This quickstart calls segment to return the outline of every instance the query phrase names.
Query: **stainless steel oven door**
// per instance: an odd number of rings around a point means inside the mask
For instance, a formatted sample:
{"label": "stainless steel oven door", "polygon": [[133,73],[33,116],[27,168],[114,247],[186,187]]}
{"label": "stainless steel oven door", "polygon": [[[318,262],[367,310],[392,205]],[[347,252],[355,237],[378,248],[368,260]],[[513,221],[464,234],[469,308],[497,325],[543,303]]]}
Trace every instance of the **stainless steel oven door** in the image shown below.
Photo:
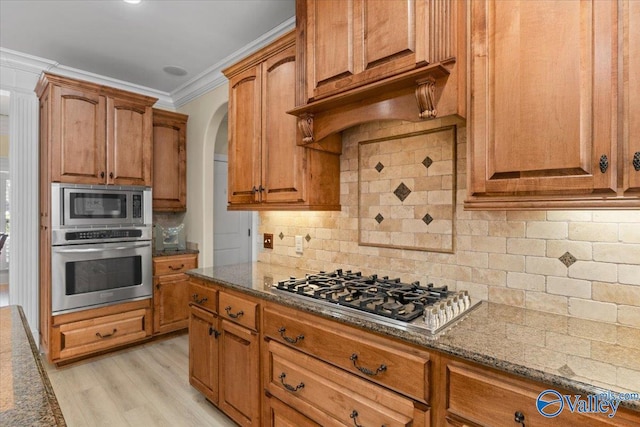
{"label": "stainless steel oven door", "polygon": [[58,314],[106,305],[122,301],[150,298],[152,294],[151,241],[104,243],[97,244],[52,246],[52,313]]}

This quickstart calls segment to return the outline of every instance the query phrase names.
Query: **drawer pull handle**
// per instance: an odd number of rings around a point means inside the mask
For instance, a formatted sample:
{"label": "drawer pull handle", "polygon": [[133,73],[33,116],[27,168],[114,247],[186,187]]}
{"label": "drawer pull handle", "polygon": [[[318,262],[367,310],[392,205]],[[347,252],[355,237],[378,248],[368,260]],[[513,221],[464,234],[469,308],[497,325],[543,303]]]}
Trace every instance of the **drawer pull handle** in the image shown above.
{"label": "drawer pull handle", "polygon": [[638,151],[634,153],[632,164],[633,164],[635,171],[640,171],[640,151]]}
{"label": "drawer pull handle", "polygon": [[514,413],[514,420],[516,423],[520,423],[522,427],[525,427],[525,422],[524,424],[525,416],[522,412],[518,411]]}
{"label": "drawer pull handle", "polygon": [[168,266],[169,269],[173,271],[177,271],[182,269],[186,265],[182,264],[178,267],[175,267],[171,265]]}
{"label": "drawer pull handle", "polygon": [[231,308],[231,306],[228,306],[224,308],[228,316],[235,319],[242,317],[244,314],[244,312],[242,310],[234,314],[230,312]]}
{"label": "drawer pull handle", "polygon": [[295,387],[291,385],[284,382],[286,375],[283,371],[279,377],[280,380],[282,385],[288,390],[292,392],[296,392],[301,389],[304,388],[304,384],[305,383],[301,382],[296,386]]}
{"label": "drawer pull handle", "polygon": [[354,409],[350,415],[350,418],[353,419],[353,420],[355,427],[363,427],[362,425],[358,424],[357,420],[358,414],[359,413],[355,410]]}
{"label": "drawer pull handle", "polygon": [[356,353],[353,353],[349,359],[353,362],[353,366],[363,373],[370,376],[375,376],[387,370],[387,366],[385,364],[381,364],[375,371],[369,369],[365,367],[357,366],[357,361],[358,357]]}
{"label": "drawer pull handle", "polygon": [[209,298],[205,297],[199,299],[199,295],[197,294],[193,294],[192,297],[193,301],[198,304],[202,304],[206,302],[208,299]]}
{"label": "drawer pull handle", "polygon": [[302,334],[301,334],[295,338],[290,338],[285,335],[286,329],[285,327],[282,327],[278,329],[278,331],[283,339],[287,342],[291,344],[295,344],[304,339],[304,335]]}
{"label": "drawer pull handle", "polygon": [[108,338],[114,335],[117,331],[117,330],[115,327],[112,332],[108,334],[102,334],[99,332],[96,333],[96,336],[101,339]]}

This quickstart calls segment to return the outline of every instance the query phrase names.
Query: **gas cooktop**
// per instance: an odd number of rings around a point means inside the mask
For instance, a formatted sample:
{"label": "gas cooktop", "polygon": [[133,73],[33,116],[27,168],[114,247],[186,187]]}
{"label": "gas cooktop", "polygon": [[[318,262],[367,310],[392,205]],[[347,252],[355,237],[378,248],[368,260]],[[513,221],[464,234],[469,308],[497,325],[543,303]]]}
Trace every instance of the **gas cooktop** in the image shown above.
{"label": "gas cooktop", "polygon": [[477,306],[480,302],[472,303],[467,291],[449,291],[447,286],[437,287],[430,283],[423,286],[420,282],[404,283],[397,278],[393,279],[376,275],[364,276],[359,272],[345,271],[339,269],[333,272],[321,272],[314,274],[308,274],[303,278],[294,278],[280,281],[274,286],[275,290],[289,293],[304,298],[312,298],[323,304],[333,305],[336,309],[347,312],[357,317],[365,318],[404,329],[415,329],[432,334],[442,331]]}

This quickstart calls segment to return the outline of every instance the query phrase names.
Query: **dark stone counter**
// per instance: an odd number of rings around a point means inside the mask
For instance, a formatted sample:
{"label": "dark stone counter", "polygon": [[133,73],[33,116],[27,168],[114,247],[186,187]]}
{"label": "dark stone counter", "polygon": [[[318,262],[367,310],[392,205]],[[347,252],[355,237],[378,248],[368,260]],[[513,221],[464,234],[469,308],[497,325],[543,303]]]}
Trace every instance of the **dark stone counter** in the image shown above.
{"label": "dark stone counter", "polygon": [[0,426],[66,426],[65,421],[31,333],[26,319],[20,306],[0,307]]}
{"label": "dark stone counter", "polygon": [[[272,291],[271,285],[279,280],[302,276],[310,271],[259,263],[190,270],[188,274],[267,300],[289,306],[381,334],[399,338],[405,341],[494,368],[571,391],[586,394],[610,391],[617,393],[640,393],[640,329],[536,311],[524,308],[484,302],[461,320],[442,332],[432,336],[419,332],[356,317],[309,299]],[[640,400],[628,400],[620,404],[640,412]]]}

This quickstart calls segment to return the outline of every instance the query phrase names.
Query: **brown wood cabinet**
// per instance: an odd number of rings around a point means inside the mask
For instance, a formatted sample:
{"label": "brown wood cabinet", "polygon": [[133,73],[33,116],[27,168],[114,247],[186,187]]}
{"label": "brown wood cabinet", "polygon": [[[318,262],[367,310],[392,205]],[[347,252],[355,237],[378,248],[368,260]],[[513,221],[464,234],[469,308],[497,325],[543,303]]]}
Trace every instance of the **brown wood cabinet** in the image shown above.
{"label": "brown wood cabinet", "polygon": [[223,71],[229,79],[229,188],[228,193],[229,209],[244,210],[306,209],[325,210],[339,210],[339,154],[308,149],[297,145],[301,137],[294,117],[285,113],[296,104],[296,80],[295,35],[292,31],[256,54]]}
{"label": "brown wood cabinet", "polygon": [[197,268],[197,254],[179,255],[153,257],[153,276],[154,334],[166,333],[187,328],[189,323],[189,277],[183,272],[190,269]]}
{"label": "brown wood cabinet", "polygon": [[43,73],[36,90],[39,97],[48,103],[47,113],[49,118],[42,136],[49,145],[49,156],[50,178],[52,182],[60,182],[90,184],[139,185],[151,186],[152,130],[152,106],[157,99],[47,73]]}
{"label": "brown wood cabinet", "polygon": [[274,397],[268,396],[265,399],[265,408],[264,425],[268,427],[321,427],[321,425],[317,423],[283,403]]}
{"label": "brown wood cabinet", "polygon": [[163,212],[186,211],[186,136],[188,116],[183,114],[156,109],[153,109],[153,210]]}
{"label": "brown wood cabinet", "polygon": [[[619,139],[619,120],[627,121],[629,132],[634,133],[633,109],[637,107],[629,96],[625,110],[629,117],[623,119],[618,108],[618,3],[611,1],[552,2],[527,0],[506,2],[470,1],[471,37],[470,51],[472,92],[468,128],[468,195],[465,208],[493,209],[518,208],[640,207],[640,198],[624,192],[620,185],[623,176],[627,176],[625,188],[630,190],[638,184],[630,170],[632,159],[630,140]],[[632,87],[640,70],[630,55],[626,65],[628,88]],[[633,50],[633,36],[629,33],[629,49]]]}
{"label": "brown wood cabinet", "polygon": [[[191,278],[190,292],[192,296],[190,304],[190,383],[200,391],[214,404],[241,426],[259,426],[261,417],[260,394],[260,363],[258,317],[259,306],[257,302],[236,294],[218,289],[215,285],[205,284],[197,279]],[[219,307],[213,309],[212,301],[217,302]]]}
{"label": "brown wood cabinet", "polygon": [[622,53],[623,63],[622,72],[623,104],[622,108],[623,114],[622,124],[623,142],[623,189],[626,195],[640,192],[640,95],[640,46],[640,35],[637,29],[640,27],[640,3],[632,0],[623,0],[622,5],[622,21],[620,30],[623,34]]}
{"label": "brown wood cabinet", "polygon": [[151,318],[151,300],[145,300],[114,305],[106,307],[59,315],[52,318],[50,337],[49,360],[53,363],[65,362],[89,355],[94,354],[140,341],[151,336],[152,331]]}

